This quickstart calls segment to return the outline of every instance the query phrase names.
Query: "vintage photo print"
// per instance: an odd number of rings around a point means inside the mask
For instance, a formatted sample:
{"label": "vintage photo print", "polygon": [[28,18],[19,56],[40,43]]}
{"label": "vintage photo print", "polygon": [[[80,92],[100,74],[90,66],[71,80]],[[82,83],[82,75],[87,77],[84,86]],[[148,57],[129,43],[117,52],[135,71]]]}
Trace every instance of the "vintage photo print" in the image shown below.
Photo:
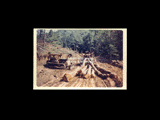
{"label": "vintage photo print", "polygon": [[127,80],[126,76],[127,70],[127,29],[122,28],[104,29],[97,28],[95,29],[71,29],[61,28],[57,29],[47,28],[34,28],[34,33],[33,37],[34,41],[33,56],[33,89],[62,89],[67,90],[71,89],[74,90],[78,89],[82,90],[87,89],[95,89],[100,90],[98,89],[111,90],[127,90]]}

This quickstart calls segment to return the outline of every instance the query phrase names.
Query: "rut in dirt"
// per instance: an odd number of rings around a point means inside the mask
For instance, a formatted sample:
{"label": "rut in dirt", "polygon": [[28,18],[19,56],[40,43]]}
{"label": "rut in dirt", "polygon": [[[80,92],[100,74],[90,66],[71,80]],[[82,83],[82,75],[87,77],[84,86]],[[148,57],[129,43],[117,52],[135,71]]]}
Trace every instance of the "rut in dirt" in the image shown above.
{"label": "rut in dirt", "polygon": [[62,81],[53,81],[55,80],[50,81],[47,83],[41,86],[44,87],[115,87],[115,83],[113,83],[115,81],[112,81],[112,83],[108,83],[104,82],[104,80],[101,80],[103,79],[97,77],[89,79],[85,79],[76,77],[74,77],[72,81],[68,82]]}
{"label": "rut in dirt", "polygon": [[[108,69],[109,70],[105,70],[105,68],[98,65],[98,63],[93,64],[92,62],[88,60],[89,62],[84,64],[85,58],[81,66],[74,66],[74,69],[70,70],[50,68],[43,65],[43,67],[37,66],[40,67],[40,71],[39,69],[37,74],[38,80],[40,80],[44,81],[43,83],[39,84],[39,86],[44,87],[104,87],[102,88],[111,87],[122,87],[122,83],[123,84],[119,79],[116,74],[112,72]],[[64,80],[64,75],[65,77],[66,73],[70,76]],[[93,74],[95,75],[92,75]]]}

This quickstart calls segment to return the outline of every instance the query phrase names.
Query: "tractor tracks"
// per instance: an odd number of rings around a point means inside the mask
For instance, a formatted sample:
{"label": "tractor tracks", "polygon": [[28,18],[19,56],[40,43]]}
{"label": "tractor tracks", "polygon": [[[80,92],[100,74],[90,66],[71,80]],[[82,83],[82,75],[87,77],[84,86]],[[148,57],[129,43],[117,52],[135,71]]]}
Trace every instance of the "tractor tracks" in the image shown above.
{"label": "tractor tracks", "polygon": [[117,79],[110,77],[108,77],[105,79],[100,78],[102,77],[96,76],[94,78],[90,78],[86,79],[87,78],[82,78],[79,76],[77,76],[73,77],[71,81],[67,82],[64,81],[61,76],[65,73],[65,71],[59,70],[49,70],[42,68],[40,68],[45,70],[39,70],[39,71],[37,76],[39,80],[44,80],[47,82],[40,83],[42,84],[38,86],[41,87],[57,87],[61,88],[66,87],[71,88],[75,87],[84,88],[94,88],[98,87],[98,88],[102,87],[100,88],[115,87],[122,87],[123,83],[123,80],[121,79]]}
{"label": "tractor tracks", "polygon": [[106,83],[100,78],[98,77],[87,79],[75,77],[71,80],[73,81],[68,82],[62,81],[58,81],[52,80],[41,86],[44,87],[88,87],[86,88],[91,87],[107,87]]}

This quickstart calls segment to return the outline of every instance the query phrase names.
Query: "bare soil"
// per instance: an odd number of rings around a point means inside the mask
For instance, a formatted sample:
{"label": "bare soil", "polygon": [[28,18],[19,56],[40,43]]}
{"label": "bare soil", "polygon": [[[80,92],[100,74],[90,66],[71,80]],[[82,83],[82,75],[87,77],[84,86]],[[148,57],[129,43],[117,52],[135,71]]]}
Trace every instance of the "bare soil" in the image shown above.
{"label": "bare soil", "polygon": [[[107,70],[109,70],[109,71],[117,74],[118,78],[119,79],[116,79],[109,77],[107,79],[103,79],[97,76],[94,78],[86,79],[80,78],[77,76],[74,77],[71,81],[67,82],[65,82],[62,78],[65,72],[69,71],[73,71],[77,66],[70,70],[62,68],[57,67],[54,68],[46,66],[46,64],[47,58],[43,58],[40,60],[37,59],[37,86],[39,87],[43,86],[41,87],[105,87],[103,88],[110,87],[122,87],[123,85],[123,67],[118,67],[111,64],[112,63],[104,60],[102,61],[98,59],[100,58],[95,58],[97,62],[98,65],[101,66]],[[59,48],[52,45],[46,43],[46,49],[42,47],[38,47],[37,52],[41,55],[43,56],[44,55],[51,51],[54,53],[61,53],[66,52],[74,55],[72,56],[75,57],[79,57],[81,56],[77,53],[68,49],[69,48]],[[37,45],[41,46],[44,44],[39,44]]]}
{"label": "bare soil", "polygon": [[39,60],[41,61],[37,61],[37,86],[50,87],[122,87],[123,83],[123,69],[120,68],[106,63],[97,62],[99,65],[104,67],[110,71],[116,73],[118,76],[118,80],[116,80],[112,78],[108,77],[107,79],[103,79],[97,76],[95,78],[87,79],[80,78],[77,76],[76,76],[71,80],[73,81],[65,82],[62,78],[65,72],[69,71],[73,71],[77,66],[70,70],[62,68],[56,67],[58,68],[51,68],[45,67],[46,60]]}

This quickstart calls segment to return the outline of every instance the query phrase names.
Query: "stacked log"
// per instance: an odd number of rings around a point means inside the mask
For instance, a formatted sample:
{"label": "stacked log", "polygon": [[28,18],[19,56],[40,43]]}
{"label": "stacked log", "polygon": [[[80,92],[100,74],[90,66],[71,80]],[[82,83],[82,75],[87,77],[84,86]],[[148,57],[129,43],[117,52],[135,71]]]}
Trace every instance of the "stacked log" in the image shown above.
{"label": "stacked log", "polygon": [[[72,71],[70,71],[64,74],[63,79],[63,80],[67,82],[73,80],[73,78],[76,76],[80,76],[78,77],[88,79],[95,78],[96,76],[96,75],[100,77],[104,80],[105,84],[107,84],[108,87],[113,87],[115,86],[122,87],[122,82],[119,81],[118,78],[117,74],[108,70],[107,70],[104,68],[97,65],[99,64],[94,64],[92,61],[87,58],[86,57],[83,61],[82,65],[79,68],[79,66]],[[87,60],[88,64],[85,64]]]}
{"label": "stacked log", "polygon": [[91,78],[95,78],[96,74],[95,76],[95,72],[93,68],[92,70],[91,74]]}
{"label": "stacked log", "polygon": [[106,74],[101,73],[90,60],[89,62],[90,64],[95,71],[96,74],[102,78],[106,78]]}
{"label": "stacked log", "polygon": [[86,57],[83,61],[82,67],[83,66],[85,66],[86,61]]}
{"label": "stacked log", "polygon": [[104,81],[107,85],[109,87],[115,87],[115,83],[114,80],[113,80],[109,77],[105,80]]}
{"label": "stacked log", "polygon": [[86,79],[90,79],[91,77],[91,66],[89,64],[89,68],[86,75],[84,76]]}
{"label": "stacked log", "polygon": [[106,75],[106,79],[108,77],[118,79],[118,77],[116,73],[109,71],[111,70],[106,70],[106,69],[97,65],[95,65],[98,70],[102,73]]}
{"label": "stacked log", "polygon": [[103,78],[106,77],[106,74],[102,74],[94,65],[88,58],[89,65],[87,65],[89,66],[85,65],[87,58],[85,58],[81,67],[77,67],[74,71],[69,71],[69,72],[64,74],[63,79],[63,80],[67,82],[72,80],[73,77],[77,75],[78,75],[82,78],[91,79],[89,78],[94,78],[95,77],[95,73],[99,76]]}
{"label": "stacked log", "polygon": [[72,78],[78,74],[81,69],[81,67],[77,67],[74,71],[71,71],[67,73],[65,73],[62,79],[67,82],[72,80]]}
{"label": "stacked log", "polygon": [[107,74],[106,75],[106,79],[104,79],[104,81],[107,85],[109,87],[115,87],[113,86],[122,87],[123,86],[123,82],[120,81],[117,74],[108,70],[107,70],[104,68],[96,65],[97,69],[103,73]]}
{"label": "stacked log", "polygon": [[87,71],[87,66],[81,66],[82,69],[79,71],[78,70],[78,75],[83,78],[85,75]]}

